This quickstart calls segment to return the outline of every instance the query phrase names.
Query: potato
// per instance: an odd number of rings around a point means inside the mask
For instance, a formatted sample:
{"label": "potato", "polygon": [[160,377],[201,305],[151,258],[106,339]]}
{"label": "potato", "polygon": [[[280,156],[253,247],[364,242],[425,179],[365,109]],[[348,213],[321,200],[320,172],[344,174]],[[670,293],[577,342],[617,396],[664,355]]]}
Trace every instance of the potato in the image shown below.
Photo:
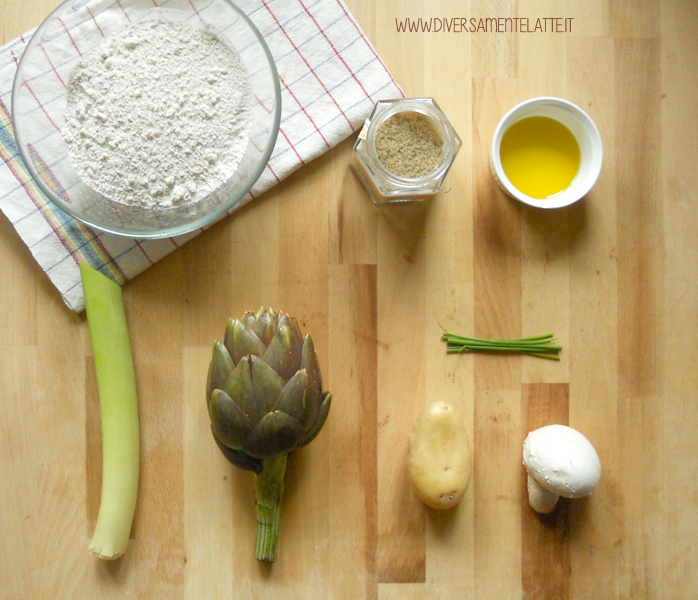
{"label": "potato", "polygon": [[409,477],[418,496],[428,506],[438,509],[449,509],[458,503],[466,491],[472,472],[472,455],[467,433],[459,414],[455,407],[443,401],[437,401],[428,406],[415,422],[409,439],[408,458]]}

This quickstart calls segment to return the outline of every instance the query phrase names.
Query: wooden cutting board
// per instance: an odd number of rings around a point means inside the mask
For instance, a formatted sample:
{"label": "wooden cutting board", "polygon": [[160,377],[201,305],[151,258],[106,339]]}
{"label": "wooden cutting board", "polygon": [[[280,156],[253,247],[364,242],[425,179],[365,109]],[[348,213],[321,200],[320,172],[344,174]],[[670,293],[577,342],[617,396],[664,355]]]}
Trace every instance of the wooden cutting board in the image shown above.
{"label": "wooden cutting board", "polygon": [[[122,560],[107,564],[90,557],[87,549],[99,507],[101,458],[99,407],[85,318],[70,313],[6,220],[0,219],[0,584],[1,598],[319,599],[661,599],[698,597],[698,477],[698,282],[698,114],[698,6],[690,0],[645,0],[416,2],[349,0],[349,7],[408,96],[434,96],[465,142],[440,195],[420,205],[375,207],[348,167],[353,139],[313,162],[268,194],[149,269],[124,289],[138,378],[142,444],[142,469],[136,518],[128,551]],[[210,438],[203,387],[212,344],[222,336],[227,319],[264,304],[295,314],[316,342],[326,385],[335,398],[327,425],[315,442],[292,456],[287,470],[279,561],[271,568],[254,562],[254,507],[251,475],[228,466]],[[605,144],[603,175],[586,200],[568,209],[548,212],[525,207],[504,197],[489,175],[487,150],[500,117],[520,100],[542,95],[562,96],[580,105],[595,119]],[[407,436],[417,415],[433,399],[446,399],[460,407],[474,446],[474,476],[462,504],[447,513],[426,509],[412,493],[405,471]],[[583,432],[597,448],[604,469],[600,486],[590,499],[565,502],[549,517],[537,517],[527,506],[520,448],[527,431],[548,423],[567,423]],[[572,17],[573,33],[398,33],[396,18]],[[506,338],[554,331],[564,347],[560,363],[520,357],[446,356],[442,331]],[[54,0],[4,3],[0,35],[5,42],[34,26],[57,4]]]}

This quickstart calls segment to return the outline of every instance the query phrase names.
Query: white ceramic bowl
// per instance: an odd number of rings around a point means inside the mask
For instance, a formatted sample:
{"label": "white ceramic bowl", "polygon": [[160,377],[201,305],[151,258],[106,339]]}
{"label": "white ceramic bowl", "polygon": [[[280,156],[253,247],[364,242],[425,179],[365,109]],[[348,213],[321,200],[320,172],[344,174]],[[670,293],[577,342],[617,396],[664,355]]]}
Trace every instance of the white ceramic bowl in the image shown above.
{"label": "white ceramic bowl", "polygon": [[[50,200],[64,211],[85,224],[107,232],[138,238],[160,238],[184,234],[212,223],[241,204],[267,164],[278,134],[281,111],[280,85],[273,58],[261,34],[243,11],[227,0],[67,0],[46,18],[33,35],[20,61],[14,83],[12,99],[12,120],[20,154],[37,184]],[[66,83],[80,58],[96,50],[103,41],[130,24],[151,19],[162,19],[184,22],[194,27],[209,29],[237,53],[246,69],[251,90],[256,99],[252,104],[252,125],[249,144],[234,174],[217,189],[201,200],[157,210],[116,202],[94,190],[81,179],[70,161],[67,145],[59,131],[63,127],[67,96]]]}
{"label": "white ceramic bowl", "polygon": [[[597,127],[589,115],[576,105],[566,100],[552,97],[539,97],[522,102],[509,111],[501,120],[495,132],[490,154],[490,165],[492,174],[501,189],[509,196],[531,206],[547,209],[564,207],[575,203],[587,194],[598,179],[603,161],[603,150],[601,138]],[[580,148],[580,166],[577,174],[568,188],[556,195],[546,199],[532,198],[518,190],[507,177],[501,164],[500,148],[503,135],[515,123],[529,117],[547,117],[556,120],[568,128],[575,138]]]}

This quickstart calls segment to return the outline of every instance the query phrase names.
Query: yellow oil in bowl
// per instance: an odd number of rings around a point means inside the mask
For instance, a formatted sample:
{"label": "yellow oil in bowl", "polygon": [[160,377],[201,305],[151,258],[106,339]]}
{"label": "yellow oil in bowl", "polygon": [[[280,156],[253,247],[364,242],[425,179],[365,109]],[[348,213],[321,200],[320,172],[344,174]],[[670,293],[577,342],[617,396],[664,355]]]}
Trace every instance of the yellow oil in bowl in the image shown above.
{"label": "yellow oil in bowl", "polygon": [[502,167],[511,184],[524,194],[534,199],[546,199],[567,189],[575,178],[580,166],[580,150],[578,142],[568,128],[556,120],[546,117],[536,116],[522,119],[514,124],[503,134],[500,146],[500,155]]}

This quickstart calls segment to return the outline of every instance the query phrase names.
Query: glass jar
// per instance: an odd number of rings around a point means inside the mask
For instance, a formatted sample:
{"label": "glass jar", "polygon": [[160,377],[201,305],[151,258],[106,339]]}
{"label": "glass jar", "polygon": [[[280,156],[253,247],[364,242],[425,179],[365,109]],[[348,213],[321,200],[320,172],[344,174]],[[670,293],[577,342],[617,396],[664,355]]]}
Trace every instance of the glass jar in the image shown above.
{"label": "glass jar", "polygon": [[[448,172],[462,144],[461,140],[446,117],[432,98],[416,98],[384,101],[377,102],[371,115],[367,118],[354,146],[351,164],[352,168],[367,190],[375,203],[414,201],[420,201],[438,192],[441,188]],[[402,113],[417,113],[425,118],[442,140],[441,153],[435,168],[425,175],[413,178],[398,175],[388,170],[380,160],[376,148],[376,137],[383,124],[392,117]]]}

